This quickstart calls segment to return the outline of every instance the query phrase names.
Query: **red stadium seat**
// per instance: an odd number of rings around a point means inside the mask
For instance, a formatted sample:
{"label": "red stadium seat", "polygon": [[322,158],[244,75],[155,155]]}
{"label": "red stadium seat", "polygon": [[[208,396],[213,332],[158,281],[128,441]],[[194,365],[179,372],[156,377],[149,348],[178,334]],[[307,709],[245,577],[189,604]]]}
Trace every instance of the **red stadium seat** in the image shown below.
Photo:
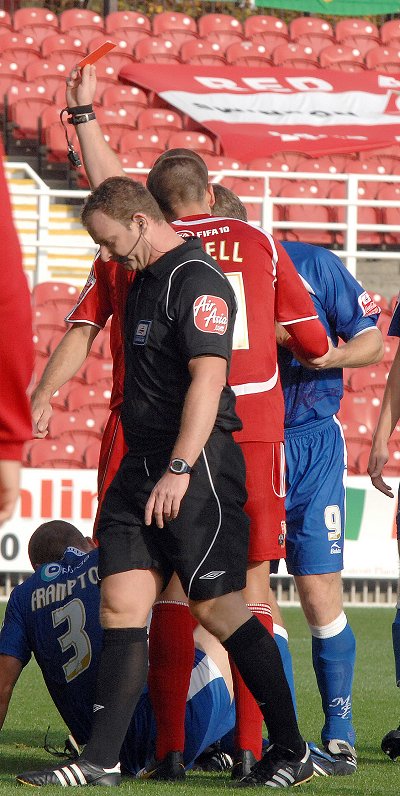
{"label": "red stadium seat", "polygon": [[[150,169],[158,157],[165,149],[159,148],[158,149],[136,150],[136,149],[125,152],[119,152],[119,159],[124,170],[139,169]],[[133,178],[136,180],[146,184],[147,174],[135,174]]]}
{"label": "red stadium seat", "polygon": [[98,465],[101,443],[100,441],[94,441],[85,448],[84,455],[84,459],[85,467],[89,469],[98,469]]}
{"label": "red stadium seat", "polygon": [[[358,222],[361,224],[369,224],[374,225],[380,223],[380,215],[379,208],[369,207],[358,207]],[[377,246],[381,245],[381,233],[371,230],[358,230],[358,246]],[[343,183],[336,182],[331,189],[328,195],[333,199],[340,199],[346,197],[346,189]],[[336,206],[332,211],[336,223],[345,223],[347,210],[346,206]],[[336,231],[336,240],[341,247],[344,241],[344,231]]]}
{"label": "red stadium seat", "polygon": [[272,46],[281,42],[289,39],[288,27],[284,21],[274,16],[266,15],[251,15],[245,20],[244,27],[244,34],[246,38],[251,38],[255,36],[265,36],[267,40],[271,42]]}
{"label": "red stadium seat", "polygon": [[37,354],[48,357],[57,346],[64,335],[66,330],[63,331],[45,327],[40,327],[33,333],[33,339],[35,354]]}
{"label": "red stadium seat", "polygon": [[[329,208],[320,204],[316,205],[291,205],[285,204],[285,220],[292,222],[307,222],[311,221],[325,224],[326,226],[332,220]],[[302,229],[299,228],[291,230],[284,230],[285,239],[290,240],[300,240],[307,243],[311,243],[321,245],[333,246],[334,234],[326,229]],[[298,198],[323,199],[320,183],[314,182],[299,182],[288,182],[280,193],[280,196]]]}
{"label": "red stadium seat", "polygon": [[137,61],[143,62],[172,63],[179,63],[179,46],[174,43],[170,38],[163,39],[150,36],[138,42],[135,48],[135,57]]}
{"label": "red stadium seat", "polygon": [[391,73],[397,73],[400,69],[400,42],[398,47],[394,46],[378,46],[368,52],[366,59],[366,64],[368,69],[376,69]]}
{"label": "red stadium seat", "polygon": [[183,121],[178,112],[162,108],[149,108],[140,112],[137,118],[137,129],[139,130],[151,128],[165,128],[171,130],[181,130],[183,127]]}
{"label": "red stadium seat", "polygon": [[336,23],[335,32],[336,39],[339,43],[351,36],[370,38],[374,38],[379,42],[379,31],[377,26],[373,23],[366,19],[356,18],[342,18]]}
{"label": "red stadium seat", "polygon": [[118,84],[116,85],[111,85],[104,89],[100,97],[102,104],[106,107],[120,105],[120,107],[127,108],[131,106],[137,107],[141,109],[148,107],[148,102],[146,94],[143,90],[135,86]]}
{"label": "red stadium seat", "polygon": [[293,41],[302,41],[302,36],[322,38],[334,41],[334,34],[332,26],[325,20],[321,18],[309,16],[310,17],[297,17],[291,21],[289,29],[290,31],[290,39]]}
{"label": "red stadium seat", "polygon": [[17,52],[26,52],[29,54],[33,54],[34,59],[35,54],[40,56],[40,43],[36,41],[32,35],[27,35],[13,31],[6,30],[0,34],[1,48],[2,57],[11,57],[7,55],[10,51]]}
{"label": "red stadium seat", "polygon": [[216,65],[226,63],[223,51],[221,47],[218,43],[213,43],[206,40],[194,40],[182,44],[180,51],[180,57],[182,62],[191,64]]}
{"label": "red stadium seat", "polygon": [[351,421],[362,422],[373,432],[376,426],[380,410],[381,404],[380,396],[374,394],[369,391],[355,393],[345,389],[343,397],[341,401],[339,416],[341,422]]}
{"label": "red stadium seat", "polygon": [[14,58],[6,56],[1,55],[0,60],[0,75],[24,78],[24,67],[17,62]]}
{"label": "red stadium seat", "polygon": [[218,44],[223,52],[225,52],[227,48],[233,44],[236,44],[243,40],[242,34],[231,31],[221,31],[219,32],[211,33],[208,35],[206,40],[210,43],[214,44]]}
{"label": "red stadium seat", "polygon": [[105,29],[107,33],[112,33],[120,29],[128,29],[151,32],[151,23],[149,18],[144,14],[140,12],[124,10],[126,11],[115,11],[108,14],[105,20]]}
{"label": "red stadium seat", "polygon": [[250,161],[249,166],[252,170],[272,171],[293,172],[297,170],[297,165],[303,156],[301,152],[295,152],[287,151],[264,158],[257,158]]}
{"label": "red stadium seat", "polygon": [[[50,162],[67,162],[67,148],[64,130],[59,123],[51,125],[44,130],[45,145],[47,149],[47,160]],[[69,138],[76,151],[79,151],[79,145],[75,129],[72,131],[69,130]]]}
{"label": "red stadium seat", "polygon": [[346,444],[350,441],[368,445],[370,446],[372,442],[372,430],[362,421],[351,419],[341,420],[343,430],[346,442]]}
{"label": "red stadium seat", "polygon": [[29,456],[30,467],[53,468],[59,467],[83,469],[84,465],[83,458],[84,449],[76,443],[70,440],[51,440],[46,438],[37,441],[30,447]]}
{"label": "red stadium seat", "polygon": [[38,97],[30,97],[26,99],[19,99],[10,106],[8,116],[9,122],[12,122],[13,127],[12,134],[14,139],[36,139],[38,136],[38,119],[45,108],[51,106],[51,99],[40,96]]}
{"label": "red stadium seat", "polygon": [[85,379],[88,384],[94,384],[99,381],[106,378],[112,378],[113,366],[112,360],[101,359],[93,358],[93,360],[89,361],[84,371]]}
{"label": "red stadium seat", "polygon": [[207,37],[211,34],[224,31],[228,32],[230,31],[237,32],[243,35],[243,30],[242,23],[236,18],[227,14],[210,13],[202,16],[198,20],[198,29],[200,37]]}
{"label": "red stadium seat", "polygon": [[[396,203],[393,207],[381,207],[383,222],[387,225],[400,225],[400,184],[392,184],[388,183],[382,185],[377,195],[378,200],[383,201],[391,201]],[[398,245],[400,241],[400,232],[393,230],[389,230],[384,232],[384,241],[388,246]]]}
{"label": "red stadium seat", "polygon": [[[124,67],[127,67],[135,62],[133,55],[133,44],[130,50],[128,43],[124,38],[119,41],[119,46],[102,58],[102,65],[106,64],[112,66],[115,71],[117,77],[119,73]],[[96,36],[89,41],[88,46],[89,53],[90,52],[96,49],[104,43],[104,35]]]}
{"label": "red stadium seat", "polygon": [[332,69],[347,72],[357,72],[364,71],[365,67],[363,58],[359,50],[340,44],[331,44],[319,52],[319,63],[322,68]]}
{"label": "red stadium seat", "polygon": [[33,83],[40,84],[45,88],[46,94],[52,99],[56,90],[62,84],[64,88],[64,106],[65,104],[65,80],[66,76],[65,65],[62,60],[63,56],[61,54],[60,60],[53,61],[54,55],[50,58],[45,60],[39,60],[28,64],[25,68],[25,78],[28,83]]}
{"label": "red stadium seat", "polygon": [[197,35],[197,26],[194,18],[182,12],[169,11],[165,11],[154,15],[152,22],[152,26],[153,34],[157,36],[169,35],[173,31],[184,31]]}
{"label": "red stadium seat", "polygon": [[377,47],[377,42],[375,38],[371,38],[355,36],[349,36],[341,42],[341,44],[359,52],[364,59],[369,51]]}
{"label": "red stadium seat", "polygon": [[315,53],[310,45],[306,46],[293,42],[290,42],[276,46],[272,54],[272,59],[275,66],[284,66],[298,68],[296,67],[313,66],[318,67],[319,65],[317,54]]}
{"label": "red stadium seat", "polygon": [[20,34],[26,37],[30,37],[34,40],[36,44],[40,46],[44,40],[48,37],[51,32],[57,30],[57,27],[30,26],[26,26],[19,30]]}
{"label": "red stadium seat", "polygon": [[343,172],[346,161],[346,156],[335,155],[333,156],[327,155],[325,156],[312,158],[308,157],[301,157],[296,164],[296,172],[302,172],[313,173],[317,175],[324,173],[337,174]]}
{"label": "red stadium seat", "polygon": [[248,40],[244,40],[230,45],[226,50],[225,56],[228,64],[242,64],[245,66],[259,66],[272,65],[272,61],[270,57],[270,53],[267,49],[264,44],[256,43]]}
{"label": "red stadium seat", "polygon": [[3,9],[0,9],[0,30],[4,29],[3,28],[7,29],[11,29],[12,27],[12,21],[11,16],[9,12]]}
{"label": "red stadium seat", "polygon": [[21,94],[25,86],[23,78],[19,77],[5,76],[0,73],[0,112],[3,112],[4,103],[4,99],[7,94],[8,103],[15,101]]}
{"label": "red stadium seat", "polygon": [[15,31],[19,31],[22,28],[29,26],[53,28],[58,28],[58,19],[56,15],[47,8],[35,7],[29,8],[19,8],[14,12],[13,21],[13,27]]}
{"label": "red stadium seat", "polygon": [[76,286],[65,282],[50,281],[46,282],[42,282],[35,285],[32,290],[32,302],[33,306],[43,305],[50,302],[53,306],[55,302],[69,303],[72,307],[79,297],[80,291]]}
{"label": "red stadium seat", "polygon": [[168,132],[163,136],[160,134],[144,130],[140,131],[136,130],[131,130],[122,134],[119,143],[119,152],[126,153],[133,150],[138,153],[150,150],[153,154],[154,158],[163,151],[166,138]]}
{"label": "red stadium seat", "polygon": [[[109,55],[120,53],[131,55],[133,55],[135,48],[139,41],[150,37],[150,32],[127,28],[129,29],[123,29],[116,31],[112,34],[112,40],[117,46]],[[100,39],[100,36],[89,42],[88,48],[89,50],[93,49],[93,43],[96,39]],[[104,34],[101,39],[104,43]]]}
{"label": "red stadium seat", "polygon": [[79,435],[91,436],[100,439],[104,429],[109,413],[107,406],[96,407],[90,406],[85,406],[75,411],[65,411],[53,413],[49,421],[49,436],[53,439],[62,438],[62,435],[73,432],[74,436]]}
{"label": "red stadium seat", "polygon": [[60,30],[67,33],[72,29],[79,27],[80,28],[91,28],[96,30],[103,31],[104,27],[104,20],[98,13],[87,9],[72,8],[62,11],[59,18]]}
{"label": "red stadium seat", "polygon": [[333,42],[325,37],[311,36],[307,36],[305,35],[300,37],[296,43],[304,47],[308,47],[312,49],[313,53],[318,57],[321,52]]}
{"label": "red stadium seat", "polygon": [[383,45],[393,46],[396,47],[400,45],[400,18],[395,18],[397,19],[392,19],[384,23],[383,24],[380,29],[380,40]]}
{"label": "red stadium seat", "polygon": [[378,326],[384,339],[386,338],[390,324],[391,319],[391,315],[384,313],[383,312],[379,318],[377,326]]}
{"label": "red stadium seat", "polygon": [[[356,475],[360,474],[360,456],[367,457],[366,463],[368,462],[370,448],[362,442],[349,440],[346,444],[347,454],[347,470],[349,475]],[[364,473],[366,473],[366,464],[364,465]]]}
{"label": "red stadium seat", "polygon": [[66,398],[66,403],[67,409],[71,411],[79,409],[84,406],[104,406],[108,407],[111,394],[111,380],[107,379],[92,385],[86,384],[80,384],[70,389]]}
{"label": "red stadium seat", "polygon": [[83,43],[79,38],[73,37],[63,33],[53,33],[45,37],[41,44],[41,53],[44,59],[52,55],[53,52],[62,52],[63,50],[76,53],[77,57],[77,61],[86,53],[86,49]]}
{"label": "red stadium seat", "polygon": [[248,166],[235,159],[225,156],[204,153],[202,156],[204,161],[206,164],[209,171],[233,170],[236,170],[248,168]]}
{"label": "red stadium seat", "polygon": [[34,305],[32,313],[33,317],[33,327],[35,331],[41,327],[49,327],[55,330],[60,329],[65,332],[67,327],[64,321],[62,310],[56,304],[48,302],[49,303],[38,305]]}
{"label": "red stadium seat", "polygon": [[117,126],[121,130],[130,130],[136,128],[136,120],[139,113],[139,108],[132,106],[126,107],[128,108],[101,106],[96,109],[96,117],[101,127],[104,125],[111,126]]}
{"label": "red stadium seat", "polygon": [[[389,367],[390,367],[396,355],[398,348],[398,339],[386,337],[384,340],[384,347],[383,362]],[[383,335],[382,328],[378,322],[378,325],[381,330]]]}
{"label": "red stadium seat", "polygon": [[378,364],[355,369],[350,378],[349,385],[352,391],[355,392],[366,390],[385,388],[387,380],[388,372],[385,364],[377,363]]}
{"label": "red stadium seat", "polygon": [[201,132],[186,130],[188,131],[178,131],[170,135],[168,139],[168,149],[179,148],[188,148],[201,153],[206,152],[212,154],[215,152],[214,142],[210,136]]}

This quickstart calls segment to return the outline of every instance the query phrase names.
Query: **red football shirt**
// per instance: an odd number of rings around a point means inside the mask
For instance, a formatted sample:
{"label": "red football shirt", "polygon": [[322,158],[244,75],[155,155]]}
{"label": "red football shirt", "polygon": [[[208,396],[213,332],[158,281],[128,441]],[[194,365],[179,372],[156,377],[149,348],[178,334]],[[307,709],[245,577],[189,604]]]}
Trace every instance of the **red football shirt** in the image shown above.
{"label": "red football shirt", "polygon": [[103,328],[111,315],[110,345],[113,361],[113,383],[110,404],[111,409],[118,407],[122,402],[124,378],[123,325],[126,299],[129,288],[135,275],[133,271],[127,271],[120,265],[113,261],[104,263],[98,255],[94,262],[86,283],[74,308],[66,317],[66,321],[70,323],[88,323]]}
{"label": "red football shirt", "polygon": [[187,217],[173,223],[172,227],[181,235],[187,237],[196,235],[202,239],[205,250],[217,261],[229,279],[235,291],[238,303],[238,311],[235,326],[232,357],[229,381],[237,396],[237,411],[243,423],[243,430],[234,435],[238,442],[271,442],[284,439],[284,406],[277,362],[277,349],[275,331],[275,320],[285,325],[295,324],[290,333],[295,336],[296,326],[318,317],[313,304],[291,260],[279,243],[269,234],[237,219],[219,218],[207,215]]}

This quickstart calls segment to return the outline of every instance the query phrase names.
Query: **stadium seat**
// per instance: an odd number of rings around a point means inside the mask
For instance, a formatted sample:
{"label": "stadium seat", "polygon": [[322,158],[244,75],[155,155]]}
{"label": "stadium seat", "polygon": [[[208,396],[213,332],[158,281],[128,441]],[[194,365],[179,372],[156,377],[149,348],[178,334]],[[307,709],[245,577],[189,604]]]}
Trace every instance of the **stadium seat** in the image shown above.
{"label": "stadium seat", "polygon": [[83,43],[79,38],[73,37],[63,33],[58,32],[47,35],[41,43],[41,53],[44,59],[52,55],[53,51],[59,53],[63,51],[75,52],[78,60],[86,54],[86,48]]}
{"label": "stadium seat", "polygon": [[108,407],[111,394],[111,386],[112,382],[109,378],[92,385],[86,384],[80,384],[75,386],[70,389],[66,398],[66,406],[68,410],[73,411],[79,409],[84,406],[104,406]]}
{"label": "stadium seat", "polygon": [[15,11],[13,17],[13,27],[16,32],[27,26],[39,26],[51,28],[58,28],[58,19],[56,15],[47,8],[37,7],[29,7],[25,8],[20,8]]}
{"label": "stadium seat", "polygon": [[95,384],[99,381],[106,378],[112,378],[113,366],[112,360],[103,359],[97,359],[93,358],[92,361],[89,361],[84,371],[85,379],[88,384]]}
{"label": "stadium seat", "polygon": [[343,420],[341,422],[346,442],[347,445],[350,441],[371,446],[372,440],[372,430],[362,421],[354,419]]}
{"label": "stadium seat", "polygon": [[1,10],[0,8],[0,30],[7,29],[11,29],[12,27],[12,21],[11,16],[9,12],[2,8]]}
{"label": "stadium seat", "polygon": [[155,36],[164,36],[165,33],[168,36],[172,31],[184,31],[197,35],[197,26],[194,18],[182,12],[169,11],[165,11],[160,13],[155,14],[152,21],[152,31]]}
{"label": "stadium seat", "polygon": [[140,130],[151,128],[164,128],[170,130],[181,130],[183,127],[183,121],[178,112],[162,108],[148,108],[141,111],[137,118],[137,129]]}
{"label": "stadium seat", "polygon": [[385,22],[380,28],[380,40],[383,45],[393,46],[396,47],[400,46],[400,18],[396,18]]}
{"label": "stadium seat", "polygon": [[[347,471],[349,475],[358,475],[362,473],[366,474],[366,468],[369,457],[370,448],[362,442],[349,440],[346,444],[347,456]],[[360,460],[363,456],[363,462],[366,458],[366,463],[361,465],[365,468],[362,472],[360,469]]]}
{"label": "stadium seat", "polygon": [[281,19],[277,17],[269,15],[251,15],[245,20],[244,27],[244,34],[246,38],[261,37],[265,36],[266,40],[272,47],[279,43],[288,40],[289,36],[287,24]]}
{"label": "stadium seat", "polygon": [[148,36],[137,43],[134,53],[137,61],[144,62],[171,63],[180,63],[179,52],[179,46],[174,43],[170,38],[161,39],[153,36]]}
{"label": "stadium seat", "polygon": [[146,93],[141,89],[135,86],[118,84],[116,85],[110,85],[104,89],[100,96],[101,102],[105,107],[108,107],[118,105],[123,108],[127,109],[131,106],[141,109],[148,107],[148,101]]}
{"label": "stadium seat", "polygon": [[168,149],[179,148],[188,148],[200,153],[215,153],[215,148],[213,139],[205,133],[194,131],[186,130],[184,131],[178,131],[171,134],[168,139]]}
{"label": "stadium seat", "polygon": [[248,169],[248,166],[241,162],[236,159],[225,156],[204,153],[202,156],[203,159],[206,164],[209,171],[214,171],[218,172],[225,169],[227,170],[231,170]]}
{"label": "stadium seat", "polygon": [[54,55],[45,61],[44,59],[27,64],[25,68],[25,78],[27,83],[41,85],[45,88],[45,94],[48,98],[53,99],[55,92],[62,84],[64,88],[64,106],[65,104],[65,81],[66,77],[65,66],[62,55],[58,61],[53,61]]}
{"label": "stadium seat", "polygon": [[117,127],[121,130],[130,130],[136,128],[136,120],[140,110],[136,107],[131,105],[126,108],[118,107],[100,106],[96,108],[96,117],[101,127],[104,125]]}
{"label": "stadium seat", "polygon": [[394,46],[378,46],[368,52],[366,59],[366,64],[368,69],[376,69],[391,73],[396,73],[400,71],[400,42],[398,47]]}
{"label": "stadium seat", "polygon": [[358,51],[364,59],[365,59],[368,52],[376,48],[378,44],[375,38],[370,38],[355,36],[350,36],[339,43],[350,48]]}
{"label": "stadium seat", "polygon": [[310,158],[311,157],[300,157],[296,164],[296,172],[302,172],[313,173],[317,175],[325,173],[334,174],[342,173],[346,162],[346,156],[334,155],[335,156],[326,155],[326,156]]}
{"label": "stadium seat", "polygon": [[[285,216],[285,220],[292,223],[305,222],[321,223],[327,226],[332,220],[330,209],[326,206],[320,204],[316,205],[294,205],[284,204]],[[298,228],[294,229],[284,229],[283,233],[286,240],[293,241],[297,240],[318,245],[323,245],[332,246],[334,241],[334,233],[325,228],[315,229],[309,229]],[[316,182],[299,182],[288,182],[280,193],[280,196],[298,198],[323,199],[320,184]]]}
{"label": "stadium seat", "polygon": [[[396,355],[398,348],[398,339],[390,337],[386,337],[384,340],[384,352],[382,361],[389,367],[390,367]],[[382,327],[378,324],[379,327],[383,333]]]}
{"label": "stadium seat", "polygon": [[379,396],[371,393],[370,391],[359,392],[355,392],[345,389],[343,397],[341,401],[340,411],[338,415],[341,422],[349,421],[362,422],[373,432],[376,426],[381,406],[381,401]]}
{"label": "stadium seat", "polygon": [[124,11],[116,11],[108,14],[105,20],[105,29],[107,33],[112,33],[115,31],[122,29],[128,29],[151,32],[151,23],[149,18],[144,14],[140,12],[126,10]]}
{"label": "stadium seat", "polygon": [[0,73],[0,111],[3,111],[5,97],[7,96],[8,103],[15,101],[21,96],[25,86],[24,79],[20,76],[4,75]]}
{"label": "stadium seat", "polygon": [[299,152],[295,152],[287,151],[267,157],[256,158],[250,161],[249,168],[253,170],[270,171],[281,171],[284,173],[296,171],[298,162],[302,159],[303,154]]}
{"label": "stadium seat", "polygon": [[356,368],[352,374],[349,381],[349,386],[353,392],[358,392],[366,390],[373,390],[376,388],[385,388],[387,380],[388,372],[386,365],[378,362],[377,364],[361,368]]}
{"label": "stadium seat", "polygon": [[71,439],[65,440],[52,440],[45,438],[37,441],[30,447],[29,456],[29,462],[31,467],[52,468],[72,468],[83,469],[84,465],[83,456],[84,448],[80,445]]}
{"label": "stadium seat", "polygon": [[242,23],[237,18],[227,14],[210,13],[202,16],[198,19],[198,31],[200,36],[206,38],[211,34],[224,31],[227,32],[232,31],[243,35],[243,30]]}
{"label": "stadium seat", "polygon": [[331,44],[319,52],[319,62],[321,67],[324,68],[347,72],[357,72],[364,71],[365,67],[363,57],[358,49],[339,44]]}
{"label": "stadium seat", "polygon": [[33,306],[43,305],[49,302],[53,305],[57,302],[69,302],[72,307],[79,297],[80,291],[76,286],[65,282],[49,281],[36,284],[32,290],[32,302]]}
{"label": "stadium seat", "polygon": [[226,62],[223,51],[220,45],[215,42],[213,43],[206,40],[195,40],[185,42],[180,49],[180,58],[183,63],[194,64],[212,65],[225,64]]}
{"label": "stadium seat", "polygon": [[272,65],[272,61],[269,52],[264,44],[256,43],[249,40],[244,40],[239,42],[232,44],[226,49],[225,56],[227,63],[246,66],[261,66]]}
{"label": "stadium seat", "polygon": [[51,32],[58,29],[54,27],[32,26],[25,26],[18,31],[21,35],[32,38],[36,44],[40,46],[44,40],[48,37]]}
{"label": "stadium seat", "polygon": [[[56,163],[67,162],[67,147],[64,130],[59,123],[51,125],[44,130],[44,139],[47,150],[46,156],[48,161]],[[70,140],[76,151],[79,151],[79,145],[75,129],[74,131],[69,130],[68,132]]]}
{"label": "stadium seat", "polygon": [[323,19],[318,17],[306,16],[308,17],[297,17],[291,21],[289,26],[290,38],[293,41],[302,41],[302,36],[322,38],[333,41],[334,37],[334,32],[330,23]]}
{"label": "stadium seat", "polygon": [[[133,54],[133,44],[131,49],[128,43],[125,39],[120,39],[117,47],[102,58],[102,64],[112,66],[117,78],[121,69],[128,67],[135,62]],[[90,52],[96,49],[104,43],[104,35],[97,35],[88,41],[88,51]]]}
{"label": "stadium seat", "polygon": [[379,42],[379,31],[377,26],[373,23],[366,19],[356,18],[342,18],[336,23],[335,32],[336,41],[341,42],[347,38],[353,36],[369,38],[374,38]]}
{"label": "stadium seat", "polygon": [[39,327],[33,334],[33,339],[35,355],[37,354],[48,357],[56,347],[63,337],[66,330],[63,331],[45,327]]}
{"label": "stadium seat", "polygon": [[63,411],[54,413],[49,420],[49,436],[53,439],[62,439],[63,434],[73,433],[74,435],[83,435],[93,437],[100,439],[109,414],[108,406],[85,406],[75,411]]}
{"label": "stadium seat", "polygon": [[169,131],[163,131],[164,135],[145,130],[140,131],[136,130],[131,130],[127,132],[124,132],[119,140],[119,151],[125,153],[133,151],[139,156],[139,152],[142,153],[150,150],[153,154],[154,159],[162,152],[165,147],[165,142]]}
{"label": "stadium seat", "polygon": [[35,331],[41,327],[49,327],[55,330],[60,329],[65,332],[67,328],[64,319],[62,310],[55,303],[49,302],[48,303],[39,305],[35,304],[32,311],[33,321],[33,328]]}
{"label": "stadium seat", "polygon": [[[379,208],[371,207],[358,207],[358,223],[375,225],[381,223]],[[381,233],[371,230],[358,230],[358,246],[381,246]],[[346,195],[347,189],[344,183],[336,182],[332,187],[329,193],[330,198],[335,199],[344,199]],[[347,210],[345,206],[339,206],[332,208],[332,211],[335,222],[343,224],[346,222],[346,216]],[[339,230],[335,232],[337,244],[342,247],[344,240],[344,232]]]}
{"label": "stadium seat", "polygon": [[103,31],[104,27],[104,20],[98,13],[87,9],[71,8],[61,12],[59,19],[60,31],[68,33],[71,29],[80,28],[91,28],[96,30]]}
{"label": "stadium seat", "polygon": [[98,469],[99,456],[100,452],[101,442],[99,440],[91,442],[85,449],[84,454],[84,459],[85,467],[89,469]]}
{"label": "stadium seat", "polygon": [[[397,203],[391,207],[381,207],[383,224],[400,226],[400,184],[392,184],[388,183],[382,185],[378,192],[377,197],[378,201],[389,201]],[[387,230],[383,234],[385,245],[392,246],[400,244],[400,232],[393,230]]]}
{"label": "stadium seat", "polygon": [[296,68],[301,67],[319,66],[318,57],[310,45],[306,46],[293,42],[288,42],[277,46],[273,51],[272,56],[273,64],[276,66],[283,66]]}
{"label": "stadium seat", "polygon": [[0,75],[24,78],[24,67],[20,64],[13,58],[2,54],[0,57]]}
{"label": "stadium seat", "polygon": [[[158,156],[165,150],[162,148],[156,148],[158,149],[136,150],[136,149],[125,152],[120,151],[118,156],[124,170],[141,169],[145,169],[149,170],[153,165]],[[133,178],[136,180],[146,184],[147,174],[134,174]]]}
{"label": "stadium seat", "polygon": [[221,31],[217,32],[208,34],[206,41],[213,44],[218,44],[224,54],[228,47],[243,40],[242,34],[232,31]]}
{"label": "stadium seat", "polygon": [[[8,120],[12,125],[12,135],[14,139],[38,139],[38,119],[45,108],[51,106],[51,101],[50,97],[46,98],[42,96],[31,96],[28,98],[22,98],[12,103],[8,110]],[[32,86],[28,87],[32,90]]]}

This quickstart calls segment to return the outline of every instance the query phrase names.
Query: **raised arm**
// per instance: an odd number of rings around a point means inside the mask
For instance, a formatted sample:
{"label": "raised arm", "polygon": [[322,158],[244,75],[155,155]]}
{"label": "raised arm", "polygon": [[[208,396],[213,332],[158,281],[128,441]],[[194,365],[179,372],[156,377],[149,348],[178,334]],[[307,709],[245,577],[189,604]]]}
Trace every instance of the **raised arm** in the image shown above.
{"label": "raised arm", "polygon": [[[92,189],[96,187],[107,178],[113,176],[126,176],[117,156],[106,142],[98,122],[94,120],[80,124],[75,127],[80,145],[84,167]],[[81,70],[75,68],[67,81],[66,99],[68,108],[92,105],[94,101],[96,92],[96,67],[88,65]]]}
{"label": "raised arm", "polygon": [[66,333],[52,354],[43,373],[39,383],[32,394],[31,399],[31,410],[34,437],[43,438],[48,434],[48,423],[52,412],[51,399],[54,393],[65,383],[72,378],[82,365],[88,355],[94,339],[99,331],[99,327],[94,325],[81,323],[73,325]]}

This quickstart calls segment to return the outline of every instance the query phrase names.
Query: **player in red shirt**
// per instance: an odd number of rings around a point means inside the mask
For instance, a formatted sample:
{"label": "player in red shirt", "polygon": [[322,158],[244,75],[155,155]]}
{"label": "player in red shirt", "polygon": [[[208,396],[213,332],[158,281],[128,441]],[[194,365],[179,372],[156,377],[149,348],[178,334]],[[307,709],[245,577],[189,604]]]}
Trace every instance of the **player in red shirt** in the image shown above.
{"label": "player in red shirt", "polygon": [[[22,457],[23,443],[32,438],[32,432],[27,392],[33,368],[32,317],[28,284],[23,270],[21,251],[12,215],[9,195],[3,167],[0,161],[0,188],[2,259],[2,265],[0,271],[0,351],[1,373],[0,408],[0,525],[11,517],[19,491],[19,477]],[[4,153],[0,138],[0,159]]]}

